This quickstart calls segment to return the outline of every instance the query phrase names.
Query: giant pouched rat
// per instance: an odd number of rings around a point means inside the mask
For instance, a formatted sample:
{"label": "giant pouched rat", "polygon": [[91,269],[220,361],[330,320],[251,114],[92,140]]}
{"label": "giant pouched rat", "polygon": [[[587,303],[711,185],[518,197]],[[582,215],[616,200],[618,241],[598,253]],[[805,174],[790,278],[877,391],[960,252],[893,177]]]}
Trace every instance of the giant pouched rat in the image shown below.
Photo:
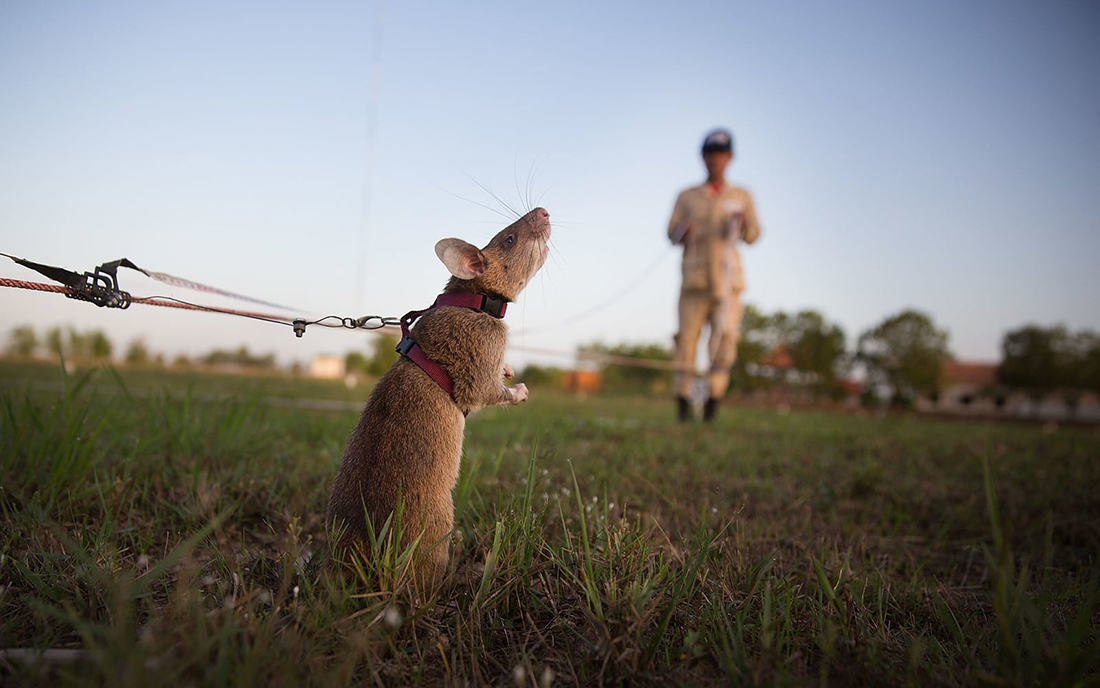
{"label": "giant pouched rat", "polygon": [[[376,385],[350,438],[330,492],[326,519],[341,536],[338,549],[368,542],[368,518],[376,534],[402,501],[403,549],[419,537],[417,579],[435,583],[445,571],[449,558],[448,539],[453,527],[454,512],[452,491],[458,479],[466,414],[483,406],[520,404],[529,398],[526,385],[505,386],[502,379],[512,377],[512,370],[504,364],[507,330],[502,320],[488,313],[462,306],[444,305],[423,312],[409,332],[425,356],[445,371],[454,382],[451,395],[420,365],[403,355]],[[497,234],[482,250],[454,237],[438,241],[434,251],[452,274],[443,294],[481,294],[511,303],[545,262],[551,230],[548,211],[537,207]]]}

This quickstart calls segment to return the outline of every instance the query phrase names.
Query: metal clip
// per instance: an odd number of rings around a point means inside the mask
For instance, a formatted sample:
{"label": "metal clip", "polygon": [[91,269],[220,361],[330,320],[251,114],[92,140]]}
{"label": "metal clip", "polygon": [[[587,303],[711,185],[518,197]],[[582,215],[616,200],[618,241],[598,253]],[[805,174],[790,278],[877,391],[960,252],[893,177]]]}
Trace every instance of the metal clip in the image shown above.
{"label": "metal clip", "polygon": [[125,309],[131,305],[132,299],[130,293],[120,290],[117,275],[117,269],[120,261],[114,261],[97,267],[94,272],[83,272],[82,281],[71,284],[72,293],[67,295],[71,298],[92,302],[98,306],[103,307]]}
{"label": "metal clip", "polygon": [[295,336],[299,338],[303,337],[306,328],[307,322],[303,319],[301,318],[293,320],[292,325]]}

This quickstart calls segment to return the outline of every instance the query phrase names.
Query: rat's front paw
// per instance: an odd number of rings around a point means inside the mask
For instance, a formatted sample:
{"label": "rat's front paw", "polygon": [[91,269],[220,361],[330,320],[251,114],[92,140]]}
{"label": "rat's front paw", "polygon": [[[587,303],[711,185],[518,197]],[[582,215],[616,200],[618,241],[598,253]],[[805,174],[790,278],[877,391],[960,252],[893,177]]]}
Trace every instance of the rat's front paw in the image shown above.
{"label": "rat's front paw", "polygon": [[512,379],[514,376],[514,372],[512,368],[508,364],[504,364],[503,369],[503,375],[504,379]]}
{"label": "rat's front paw", "polygon": [[525,402],[528,400],[528,390],[526,385],[520,382],[511,388],[512,396],[512,403],[517,404]]}

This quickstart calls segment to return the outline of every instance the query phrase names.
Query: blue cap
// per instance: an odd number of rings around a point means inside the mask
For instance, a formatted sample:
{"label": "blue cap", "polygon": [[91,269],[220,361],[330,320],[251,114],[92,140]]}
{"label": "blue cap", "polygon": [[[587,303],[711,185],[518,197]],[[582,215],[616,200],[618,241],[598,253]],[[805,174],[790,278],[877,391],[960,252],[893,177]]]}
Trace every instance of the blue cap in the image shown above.
{"label": "blue cap", "polygon": [[731,133],[724,129],[716,129],[707,134],[704,140],[702,148],[702,153],[713,152],[733,152],[733,138]]}

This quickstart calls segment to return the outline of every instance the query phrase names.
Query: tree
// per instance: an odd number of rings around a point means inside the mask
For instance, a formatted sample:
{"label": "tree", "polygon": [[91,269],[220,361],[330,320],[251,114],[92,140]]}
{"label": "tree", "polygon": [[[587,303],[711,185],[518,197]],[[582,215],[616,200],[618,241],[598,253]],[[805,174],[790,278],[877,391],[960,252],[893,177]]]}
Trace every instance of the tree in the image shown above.
{"label": "tree", "polygon": [[56,326],[47,331],[46,338],[46,345],[52,355],[58,356],[67,354],[61,327]]}
{"label": "tree", "polygon": [[371,356],[365,372],[376,375],[383,375],[396,362],[400,355],[395,350],[399,340],[398,335],[379,333],[374,339]]}
{"label": "tree", "polygon": [[127,364],[134,365],[148,365],[150,358],[149,350],[143,338],[136,338],[129,343],[124,359]]}
{"label": "tree", "polygon": [[821,314],[812,310],[803,310],[790,320],[785,342],[794,360],[796,369],[804,375],[816,392],[834,396],[843,393],[836,381],[845,355],[845,334],[838,325],[827,323]]}
{"label": "tree", "polygon": [[766,385],[768,381],[751,373],[769,353],[770,335],[768,331],[769,318],[752,304],[747,304],[744,308],[736,357],[731,370],[731,385],[735,390],[752,391]]}
{"label": "tree", "polygon": [[91,358],[91,340],[90,333],[84,333],[78,332],[74,327],[68,327],[68,345],[67,352],[75,359],[84,359]]}
{"label": "tree", "polygon": [[783,347],[790,353],[801,382],[818,393],[833,396],[841,392],[837,380],[843,365],[845,354],[845,334],[839,326],[827,322],[821,314],[812,310],[801,311],[793,316],[781,311],[766,315],[753,306],[747,305],[742,319],[741,338],[731,377],[736,386],[745,389],[752,389],[773,384],[772,379],[754,373],[768,355]]}
{"label": "tree", "polygon": [[1076,375],[1078,382],[1082,389],[1100,393],[1100,335],[1091,331],[1079,332],[1075,337],[1076,347],[1078,357]]}
{"label": "tree", "polygon": [[1002,359],[997,372],[998,380],[1008,387],[1021,390],[1037,399],[1064,385],[1071,364],[1070,337],[1064,325],[1047,328],[1036,325],[1026,325],[1018,329],[1007,332],[1002,339]]}
{"label": "tree", "polygon": [[998,368],[998,380],[1005,386],[1021,390],[1036,400],[1058,390],[1071,408],[1076,406],[1082,393],[1089,390],[1100,391],[1100,336],[1091,331],[1081,331],[1071,334],[1064,325],[1046,327],[1030,324],[1006,333],[1002,340],[1002,361]]}
{"label": "tree", "polygon": [[356,351],[350,351],[345,356],[345,372],[350,373],[361,372],[365,373],[369,366],[369,360],[363,353]]}
{"label": "tree", "polygon": [[85,334],[88,339],[88,349],[90,356],[93,360],[106,360],[110,358],[113,350],[113,345],[102,331],[96,330]]}
{"label": "tree", "polygon": [[23,357],[29,357],[33,356],[39,347],[40,343],[32,326],[25,325],[12,329],[9,336],[9,344],[7,348],[7,353],[11,355]]}
{"label": "tree", "polygon": [[275,364],[275,354],[257,355],[251,354],[246,346],[241,345],[237,351],[215,350],[200,359],[205,365],[214,366],[224,366],[240,368],[261,368],[266,369],[273,368]]}
{"label": "tree", "polygon": [[877,326],[862,333],[858,341],[856,358],[865,366],[869,382],[873,385],[884,385],[891,389],[896,403],[909,404],[919,395],[931,396],[938,392],[943,363],[950,357],[947,347],[948,334],[938,329],[928,315],[914,310],[906,310],[885,320]]}
{"label": "tree", "polygon": [[395,351],[399,338],[394,334],[377,333],[371,345],[371,352],[369,356],[357,351],[350,351],[345,356],[345,369],[348,373],[357,372],[364,374],[381,376],[387,372],[400,355]]}

